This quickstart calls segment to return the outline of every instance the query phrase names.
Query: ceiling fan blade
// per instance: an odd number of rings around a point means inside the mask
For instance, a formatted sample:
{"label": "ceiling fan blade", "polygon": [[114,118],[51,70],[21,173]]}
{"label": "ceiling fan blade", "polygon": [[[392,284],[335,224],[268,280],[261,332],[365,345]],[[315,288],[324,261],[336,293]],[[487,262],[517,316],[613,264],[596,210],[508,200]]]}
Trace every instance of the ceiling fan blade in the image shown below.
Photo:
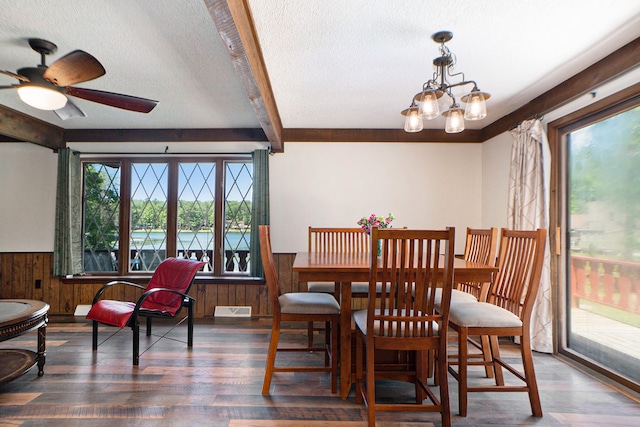
{"label": "ceiling fan blade", "polygon": [[66,89],[66,93],[73,96],[95,102],[127,110],[145,113],[149,112],[157,105],[158,101],[151,100],[132,96],[90,89],[68,86]]}
{"label": "ceiling fan blade", "polygon": [[28,82],[30,82],[31,81],[27,78],[23,76],[7,71],[0,70],[0,74],[3,74],[17,79],[21,81]]}
{"label": "ceiling fan blade", "polygon": [[47,68],[43,75],[44,78],[54,84],[61,87],[92,80],[105,74],[105,70],[99,61],[91,55],[81,50],[76,50],[64,56],[53,63]]}
{"label": "ceiling fan blade", "polygon": [[66,105],[62,108],[54,111],[54,112],[60,119],[65,120],[76,117],[86,117],[86,114],[81,110],[68,98]]}

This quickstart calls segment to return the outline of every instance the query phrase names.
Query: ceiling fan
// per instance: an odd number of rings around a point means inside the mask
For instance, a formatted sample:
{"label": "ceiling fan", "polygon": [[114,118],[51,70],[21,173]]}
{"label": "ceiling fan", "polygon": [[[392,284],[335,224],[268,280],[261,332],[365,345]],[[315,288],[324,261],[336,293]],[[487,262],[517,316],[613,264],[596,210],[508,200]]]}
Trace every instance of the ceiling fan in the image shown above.
{"label": "ceiling fan", "polygon": [[99,61],[91,55],[81,50],[76,50],[71,52],[47,66],[45,60],[45,56],[56,52],[57,47],[54,43],[40,39],[28,39],[29,45],[41,55],[41,63],[36,67],[27,67],[18,69],[16,73],[0,70],[0,74],[4,74],[19,80],[19,84],[0,86],[0,90],[16,88],[19,96],[24,102],[36,108],[47,110],[53,110],[60,119],[64,120],[74,117],[86,117],[85,113],[72,102],[66,95],[74,96],[79,98],[114,107],[137,112],[148,113],[157,105],[157,101],[121,94],[71,86],[71,85],[88,81],[104,75],[106,71]]}

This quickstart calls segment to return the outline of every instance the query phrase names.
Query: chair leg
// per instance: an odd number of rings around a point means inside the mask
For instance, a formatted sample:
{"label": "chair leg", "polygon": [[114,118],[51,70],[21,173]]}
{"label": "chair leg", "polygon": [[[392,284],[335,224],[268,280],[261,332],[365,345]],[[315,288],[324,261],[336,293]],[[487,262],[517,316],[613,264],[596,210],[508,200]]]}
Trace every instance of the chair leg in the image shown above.
{"label": "chair leg", "polygon": [[313,347],[314,338],[313,333],[314,335],[314,322],[308,322],[307,330],[308,340],[308,347],[311,348]]}
{"label": "chair leg", "polygon": [[150,317],[146,317],[146,336],[151,336],[152,330],[152,318]]}
{"label": "chair leg", "polygon": [[459,410],[459,414],[465,418],[467,415],[467,380],[468,354],[468,344],[467,340],[468,336],[468,331],[466,327],[460,327],[458,331],[458,388]]}
{"label": "chair leg", "polygon": [[271,381],[273,375],[278,344],[280,332],[280,325],[278,320],[274,319],[269,347],[262,390],[262,395],[268,395],[269,393]]}
{"label": "chair leg", "polygon": [[96,352],[98,345],[98,322],[94,320],[93,322],[92,320],[92,350]]}
{"label": "chair leg", "polygon": [[534,417],[543,417],[542,411],[535,374],[529,336],[521,337],[521,341],[520,345],[521,349],[521,354],[526,382],[527,384],[529,397],[532,413]]}
{"label": "chair leg", "polygon": [[194,322],[193,301],[192,299],[189,299],[188,304],[188,347],[193,347],[193,338]]}
{"label": "chair leg", "polygon": [[437,372],[437,367],[435,359],[435,353],[432,351],[428,351],[426,356],[427,370],[426,374],[425,383],[432,375],[434,379],[434,385],[437,386],[439,385],[439,377]]}
{"label": "chair leg", "polygon": [[425,392],[423,388],[419,383],[427,384],[427,378],[428,376],[427,369],[428,364],[427,359],[430,359],[429,355],[433,352],[429,351],[415,351],[416,376],[414,385],[415,385],[416,404],[421,404],[427,397]]}
{"label": "chair leg", "polygon": [[493,366],[489,364],[492,360],[491,355],[491,349],[489,339],[489,337],[485,335],[480,336],[481,347],[483,355],[483,358],[485,362],[485,371],[487,378],[493,378],[494,373],[493,372]]}
{"label": "chair leg", "polygon": [[324,342],[325,354],[325,363],[324,361],[325,366],[330,366],[333,346],[332,345],[332,339],[333,335],[332,326],[331,322],[327,321],[325,324],[325,338]]}
{"label": "chair leg", "polygon": [[368,415],[368,427],[375,427],[375,420],[376,412],[375,403],[376,405],[375,396],[375,351],[373,346],[367,346],[366,351],[366,388]]}
{"label": "chair leg", "polygon": [[339,344],[339,327],[338,329],[339,317],[336,321],[331,323],[331,372],[332,392],[333,394],[337,393],[338,389],[337,385],[339,352],[338,350]]}
{"label": "chair leg", "polygon": [[139,322],[137,316],[133,321],[132,329],[133,331],[133,365],[138,367],[139,363]]}
{"label": "chair leg", "polygon": [[356,330],[355,357],[355,366],[356,392],[355,399],[357,404],[362,404],[363,400],[363,341],[362,336],[359,330]]}
{"label": "chair leg", "polygon": [[451,427],[451,419],[449,395],[448,382],[448,356],[446,347],[447,345],[446,340],[436,355],[436,370],[435,374],[439,379],[440,401],[442,408],[441,417],[442,427]]}
{"label": "chair leg", "polygon": [[500,357],[499,342],[497,336],[490,336],[489,338],[492,357],[494,362],[493,366],[495,377],[495,382],[497,386],[504,386],[504,379],[503,374],[502,367],[497,361]]}

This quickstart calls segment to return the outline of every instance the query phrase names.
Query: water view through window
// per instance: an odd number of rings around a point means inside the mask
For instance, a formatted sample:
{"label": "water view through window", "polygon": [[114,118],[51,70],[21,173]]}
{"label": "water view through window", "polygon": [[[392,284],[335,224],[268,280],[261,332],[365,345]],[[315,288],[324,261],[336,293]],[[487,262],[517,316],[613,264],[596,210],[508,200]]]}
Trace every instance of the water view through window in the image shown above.
{"label": "water view through window", "polygon": [[[179,159],[149,162],[124,159],[120,161],[88,162],[84,163],[84,271],[89,272],[134,272],[153,271],[166,257],[181,257],[205,261],[203,272],[248,274],[250,264],[249,256],[253,170],[251,161],[213,158],[209,161],[190,162]],[[129,198],[121,200],[121,176],[122,172],[130,178],[122,180],[130,183]],[[122,212],[128,212],[129,231],[121,237],[119,227]]]}

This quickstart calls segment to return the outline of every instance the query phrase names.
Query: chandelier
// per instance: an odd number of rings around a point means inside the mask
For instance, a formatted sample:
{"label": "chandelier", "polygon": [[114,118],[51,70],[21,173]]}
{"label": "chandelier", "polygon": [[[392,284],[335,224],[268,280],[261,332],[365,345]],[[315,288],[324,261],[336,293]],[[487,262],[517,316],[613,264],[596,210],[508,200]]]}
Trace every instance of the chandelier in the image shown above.
{"label": "chandelier", "polygon": [[[431,36],[436,43],[440,43],[440,56],[432,60],[435,70],[432,78],[423,84],[423,88],[421,92],[415,95],[409,108],[400,113],[405,116],[404,131],[409,132],[420,132],[423,128],[423,120],[430,120],[440,116],[440,108],[439,101],[446,94],[451,101],[447,111],[441,114],[446,117],[445,132],[450,133],[461,133],[465,128],[464,120],[479,120],[486,117],[486,101],[491,95],[480,90],[474,81],[465,81],[463,72],[452,73],[455,63],[455,57],[444,44],[452,39],[454,33],[447,31],[440,31]],[[456,100],[452,90],[454,88],[473,84],[471,92],[461,97],[460,101],[466,104],[466,108],[462,109]],[[462,78],[462,82],[452,83],[450,78]]]}

